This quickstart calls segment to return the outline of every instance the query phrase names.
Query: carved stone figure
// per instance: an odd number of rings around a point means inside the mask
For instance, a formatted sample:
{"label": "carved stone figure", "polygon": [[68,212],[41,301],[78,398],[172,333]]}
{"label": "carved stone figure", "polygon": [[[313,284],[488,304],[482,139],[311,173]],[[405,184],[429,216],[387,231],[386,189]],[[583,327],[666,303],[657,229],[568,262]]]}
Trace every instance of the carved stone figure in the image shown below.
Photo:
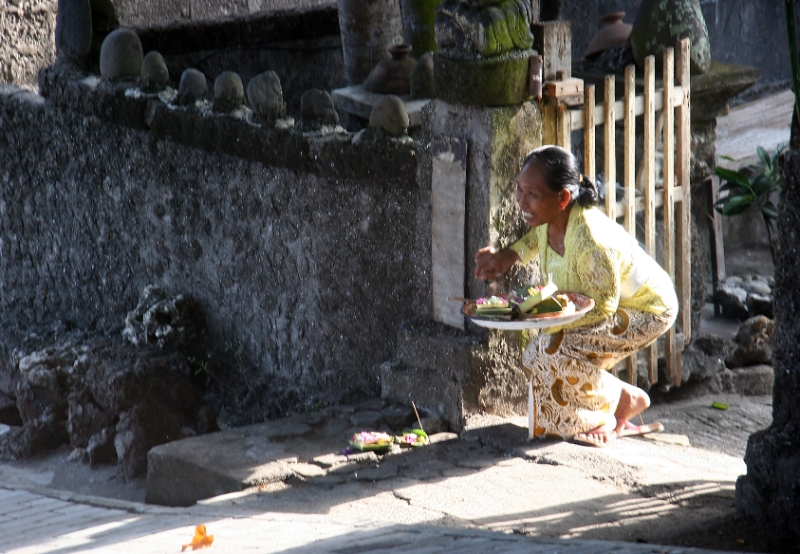
{"label": "carved stone figure", "polygon": [[523,0],[448,0],[442,3],[436,18],[436,41],[441,48],[452,48],[485,56],[496,56],[515,49],[525,50],[532,46],[533,38],[530,29],[531,5]]}

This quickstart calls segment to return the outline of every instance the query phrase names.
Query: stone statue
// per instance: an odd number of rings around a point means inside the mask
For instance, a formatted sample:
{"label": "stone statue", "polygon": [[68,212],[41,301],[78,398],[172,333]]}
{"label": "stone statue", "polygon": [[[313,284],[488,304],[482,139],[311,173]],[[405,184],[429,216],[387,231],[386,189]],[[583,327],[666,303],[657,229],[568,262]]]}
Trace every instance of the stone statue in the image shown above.
{"label": "stone statue", "polygon": [[441,48],[448,48],[476,54],[486,57],[496,56],[516,49],[525,50],[532,46],[533,38],[530,30],[531,12],[530,3],[523,0],[444,0],[436,16],[436,41]]}

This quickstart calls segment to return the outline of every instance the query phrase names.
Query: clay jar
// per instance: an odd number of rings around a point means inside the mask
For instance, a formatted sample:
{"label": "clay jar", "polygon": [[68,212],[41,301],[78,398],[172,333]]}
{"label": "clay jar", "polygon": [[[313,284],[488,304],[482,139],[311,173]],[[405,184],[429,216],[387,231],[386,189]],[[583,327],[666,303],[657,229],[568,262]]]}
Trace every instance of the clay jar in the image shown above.
{"label": "clay jar", "polygon": [[599,54],[612,47],[623,45],[630,36],[632,25],[621,22],[625,16],[624,10],[603,15],[600,19],[604,26],[599,29],[590,42],[584,54],[584,58],[590,58]]}
{"label": "clay jar", "polygon": [[388,48],[391,58],[380,62],[371,72],[363,84],[364,90],[384,94],[406,95],[410,94],[411,75],[417,61],[409,56],[413,48],[407,44],[397,44]]}

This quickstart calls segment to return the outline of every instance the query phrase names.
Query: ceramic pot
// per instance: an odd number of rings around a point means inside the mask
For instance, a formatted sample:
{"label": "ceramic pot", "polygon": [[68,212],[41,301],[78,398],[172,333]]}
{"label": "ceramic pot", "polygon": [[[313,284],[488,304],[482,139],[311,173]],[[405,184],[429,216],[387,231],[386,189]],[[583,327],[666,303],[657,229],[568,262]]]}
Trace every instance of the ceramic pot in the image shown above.
{"label": "ceramic pot", "polygon": [[662,52],[669,47],[676,48],[679,40],[686,38],[691,39],[690,54],[691,74],[699,74],[707,72],[711,62],[711,54],[707,27],[698,0],[643,0],[640,6],[633,24],[630,37],[633,55],[637,65],[642,68],[645,56],[654,55],[656,59],[656,66],[660,71],[662,60]]}
{"label": "ceramic pot", "polygon": [[344,61],[347,81],[350,86],[362,83],[377,64],[387,57],[387,48],[393,44],[396,38],[402,38],[402,23],[398,0],[337,0]]}
{"label": "ceramic pot", "polygon": [[604,15],[600,19],[604,26],[599,29],[590,42],[584,54],[585,59],[598,55],[609,48],[622,45],[626,42],[631,33],[632,25],[621,22],[625,16],[625,12],[621,11]]}
{"label": "ceramic pot", "polygon": [[407,44],[397,44],[387,49],[392,58],[380,62],[371,72],[363,84],[365,90],[383,94],[409,95],[411,86],[411,76],[417,61],[409,56],[412,50],[411,46]]}
{"label": "ceramic pot", "polygon": [[400,0],[400,6],[402,17],[404,38],[406,43],[411,45],[416,58],[420,58],[426,53],[439,49],[435,40],[435,23],[436,12],[442,0]]}

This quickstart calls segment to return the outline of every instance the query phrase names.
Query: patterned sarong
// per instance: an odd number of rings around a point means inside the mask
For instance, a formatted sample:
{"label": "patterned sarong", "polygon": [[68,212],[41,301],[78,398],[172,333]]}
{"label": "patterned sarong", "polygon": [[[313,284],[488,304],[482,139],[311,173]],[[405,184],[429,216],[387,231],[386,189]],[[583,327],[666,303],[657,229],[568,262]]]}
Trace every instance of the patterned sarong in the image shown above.
{"label": "patterned sarong", "polygon": [[626,357],[652,343],[670,328],[676,319],[677,313],[668,312],[658,315],[638,310],[619,309],[614,317],[593,325],[575,328],[553,334],[540,333],[527,347],[522,358],[524,369],[532,375],[534,403],[534,436],[567,438],[598,428],[611,420],[618,405],[623,383],[607,371]]}

